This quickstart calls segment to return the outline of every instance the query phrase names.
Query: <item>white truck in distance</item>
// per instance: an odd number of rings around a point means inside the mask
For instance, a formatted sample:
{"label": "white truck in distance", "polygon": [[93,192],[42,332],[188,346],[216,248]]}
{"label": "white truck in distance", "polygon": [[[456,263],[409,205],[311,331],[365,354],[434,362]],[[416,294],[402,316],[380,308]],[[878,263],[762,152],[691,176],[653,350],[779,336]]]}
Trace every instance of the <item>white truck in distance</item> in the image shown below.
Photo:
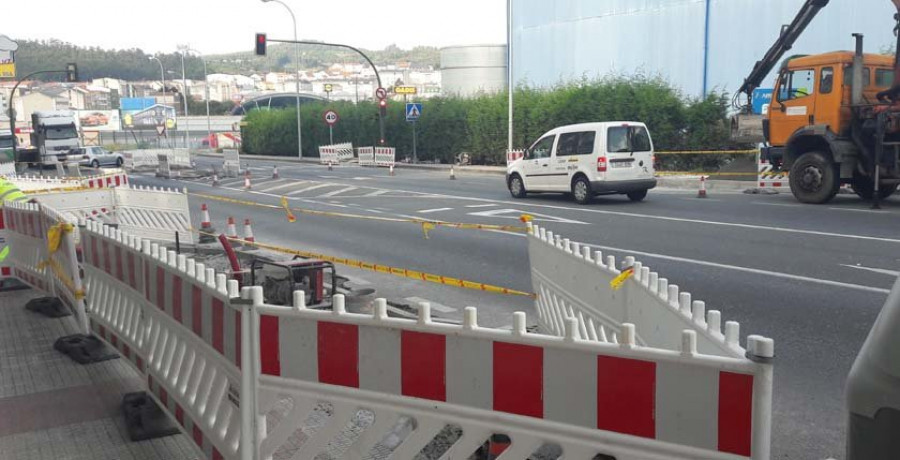
{"label": "white truck in distance", "polygon": [[31,148],[20,151],[18,161],[27,163],[36,166],[52,166],[59,162],[79,162],[81,157],[70,152],[79,147],[79,139],[75,116],[71,111],[37,111],[32,114],[32,121]]}

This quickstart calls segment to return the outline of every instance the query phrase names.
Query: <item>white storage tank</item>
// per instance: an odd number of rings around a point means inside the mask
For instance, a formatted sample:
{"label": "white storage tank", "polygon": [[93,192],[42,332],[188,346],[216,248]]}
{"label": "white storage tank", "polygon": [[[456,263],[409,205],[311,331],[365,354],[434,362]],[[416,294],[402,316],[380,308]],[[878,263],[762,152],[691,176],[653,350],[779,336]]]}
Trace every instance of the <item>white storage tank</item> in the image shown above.
{"label": "white storage tank", "polygon": [[507,74],[507,45],[468,45],[466,46],[454,46],[441,49],[441,66],[442,94],[449,96],[472,97],[480,94],[489,94],[501,91],[506,88]]}

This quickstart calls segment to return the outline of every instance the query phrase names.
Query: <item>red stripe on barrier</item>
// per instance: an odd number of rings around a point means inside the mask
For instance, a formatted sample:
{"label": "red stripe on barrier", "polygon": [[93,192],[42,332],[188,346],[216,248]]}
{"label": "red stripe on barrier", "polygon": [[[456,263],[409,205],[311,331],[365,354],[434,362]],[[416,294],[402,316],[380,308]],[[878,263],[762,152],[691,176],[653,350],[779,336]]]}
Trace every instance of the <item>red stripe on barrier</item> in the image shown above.
{"label": "red stripe on barrier", "polygon": [[509,413],[534,417],[543,418],[542,386],[543,382],[543,349],[539,347],[499,342],[493,342],[493,409]]}
{"label": "red stripe on barrier", "polygon": [[753,402],[753,376],[749,375],[726,372],[719,372],[718,447],[719,451],[751,457],[752,410]]}
{"label": "red stripe on barrier", "polygon": [[121,184],[121,179],[118,175],[114,177],[116,186],[120,186]]}
{"label": "red stripe on barrier", "polygon": [[150,270],[148,266],[150,263],[143,259],[144,285],[143,289],[146,300],[150,301],[150,294],[151,290],[150,285]]}
{"label": "red stripe on barrier", "polygon": [[116,262],[116,278],[124,283],[125,282],[125,278],[123,266],[123,257],[122,248],[118,245],[115,246]]}
{"label": "red stripe on barrier", "polygon": [[0,230],[6,229],[5,228],[5,222],[4,213],[2,212],[0,212]]}
{"label": "red stripe on barrier", "polygon": [[180,425],[184,426],[184,411],[183,409],[180,405],[176,405],[175,416],[175,417],[177,421]]}
{"label": "red stripe on barrier", "polygon": [[103,248],[103,258],[104,270],[107,274],[111,274],[112,268],[111,258],[110,241],[104,240],[102,244]]}
{"label": "red stripe on barrier", "polygon": [[600,429],[650,438],[655,438],[655,404],[656,364],[652,362],[604,356],[597,356],[597,428]]}
{"label": "red stripe on barrier", "polygon": [[33,215],[28,213],[26,220],[27,221],[26,228],[26,234],[34,237],[38,237],[38,235]]}
{"label": "red stripe on barrier", "polygon": [[[272,316],[260,316],[260,340],[261,368],[263,374],[281,376],[280,362],[279,343],[280,332],[278,317]],[[235,332],[238,337],[238,344],[240,344],[240,328]],[[237,347],[238,355],[241,347]],[[239,320],[236,324],[241,324]]]}
{"label": "red stripe on barrier", "polygon": [[156,295],[155,302],[156,306],[160,309],[165,310],[165,285],[164,280],[165,272],[162,267],[156,267]]}
{"label": "red stripe on barrier", "polygon": [[10,267],[0,267],[0,276],[5,276],[3,277],[10,276],[11,274],[11,272]]}
{"label": "red stripe on barrier", "polygon": [[213,448],[213,450],[211,460],[224,460],[224,458],[222,454],[215,448]]}
{"label": "red stripe on barrier", "polygon": [[194,425],[192,430],[192,434],[194,442],[202,449],[203,445],[203,434],[199,427],[195,424]]}
{"label": "red stripe on barrier", "polygon": [[446,359],[445,336],[411,331],[402,331],[401,340],[401,387],[403,395],[439,401],[446,401]]}
{"label": "red stripe on barrier", "polygon": [[131,355],[131,350],[129,346],[127,344],[123,343],[122,354],[127,358],[125,359],[130,359]]}
{"label": "red stripe on barrier", "polygon": [[202,306],[201,289],[197,286],[192,285],[192,330],[197,336],[202,337]]}
{"label": "red stripe on barrier", "polygon": [[136,364],[139,371],[143,372],[144,370],[144,362],[142,357],[138,356],[137,356],[136,360]]}
{"label": "red stripe on barrier", "polygon": [[161,385],[159,385],[159,399],[163,406],[167,408],[168,404],[168,394],[165,388]]}
{"label": "red stripe on barrier", "polygon": [[127,258],[127,264],[129,268],[128,282],[131,287],[136,288],[136,275],[137,265],[135,264],[135,260],[134,253],[130,251],[126,252]]}
{"label": "red stripe on barrier", "polygon": [[319,322],[317,327],[318,361],[319,382],[357,388],[359,387],[358,359],[358,327],[354,325],[325,322]]}
{"label": "red stripe on barrier", "polygon": [[219,299],[214,297],[212,300],[212,343],[213,347],[220,353],[224,353],[224,307],[223,302]]}
{"label": "red stripe on barrier", "polygon": [[182,323],[182,279],[178,276],[172,276],[172,288],[171,292],[172,298],[172,316],[178,323]]}

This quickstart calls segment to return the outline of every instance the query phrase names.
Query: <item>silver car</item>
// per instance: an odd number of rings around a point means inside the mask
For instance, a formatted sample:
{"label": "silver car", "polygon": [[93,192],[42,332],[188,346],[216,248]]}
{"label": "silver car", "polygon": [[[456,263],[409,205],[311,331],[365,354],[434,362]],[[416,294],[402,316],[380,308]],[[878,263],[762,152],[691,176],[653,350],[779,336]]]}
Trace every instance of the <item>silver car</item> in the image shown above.
{"label": "silver car", "polygon": [[119,167],[123,164],[124,160],[123,156],[119,153],[115,152],[111,152],[99,146],[88,146],[74,149],[69,153],[76,154],[80,156],[79,164],[83,166],[90,166],[96,168],[106,165],[115,166]]}

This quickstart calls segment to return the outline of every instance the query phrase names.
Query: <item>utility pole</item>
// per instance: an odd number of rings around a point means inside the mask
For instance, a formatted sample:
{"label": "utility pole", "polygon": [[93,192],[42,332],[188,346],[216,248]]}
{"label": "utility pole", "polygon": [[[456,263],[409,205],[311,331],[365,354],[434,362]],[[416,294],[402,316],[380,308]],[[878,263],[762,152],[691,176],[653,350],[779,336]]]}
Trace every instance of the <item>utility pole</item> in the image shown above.
{"label": "utility pole", "polygon": [[187,95],[186,73],[185,68],[185,55],[189,47],[185,46],[178,46],[182,53],[181,54],[182,72],[183,88],[182,95],[184,108],[185,126],[185,148],[188,149],[189,147],[189,131],[187,128],[187,118],[189,115]]}

